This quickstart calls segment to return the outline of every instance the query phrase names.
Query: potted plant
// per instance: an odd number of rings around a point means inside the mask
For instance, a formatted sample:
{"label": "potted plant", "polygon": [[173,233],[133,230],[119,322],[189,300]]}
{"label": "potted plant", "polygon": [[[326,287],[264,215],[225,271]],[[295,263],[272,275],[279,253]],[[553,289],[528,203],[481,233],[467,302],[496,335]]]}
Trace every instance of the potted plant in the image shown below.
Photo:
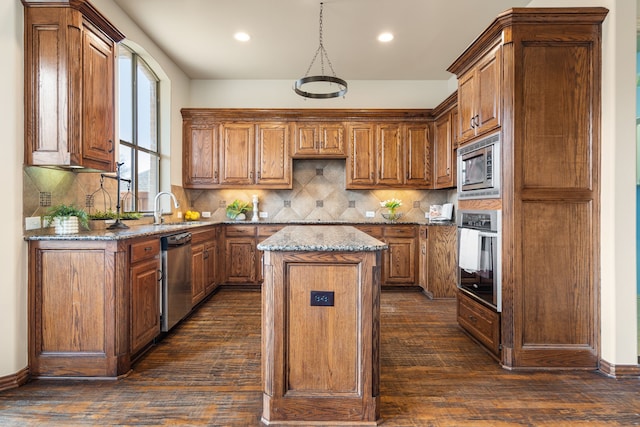
{"label": "potted plant", "polygon": [[55,227],[55,232],[58,234],[71,234],[79,232],[79,225],[86,229],[89,229],[89,218],[87,213],[83,210],[72,205],[60,204],[51,208],[44,217],[45,220],[50,226],[52,223]]}
{"label": "potted plant", "polygon": [[251,206],[249,202],[244,202],[237,199],[230,204],[226,207],[226,214],[228,218],[238,220],[242,220],[246,219],[246,213],[249,212]]}
{"label": "potted plant", "polygon": [[393,222],[397,221],[402,215],[402,213],[396,211],[402,205],[402,201],[396,198],[392,198],[384,201],[380,203],[381,207],[386,207],[389,211],[386,213],[382,213],[383,217]]}

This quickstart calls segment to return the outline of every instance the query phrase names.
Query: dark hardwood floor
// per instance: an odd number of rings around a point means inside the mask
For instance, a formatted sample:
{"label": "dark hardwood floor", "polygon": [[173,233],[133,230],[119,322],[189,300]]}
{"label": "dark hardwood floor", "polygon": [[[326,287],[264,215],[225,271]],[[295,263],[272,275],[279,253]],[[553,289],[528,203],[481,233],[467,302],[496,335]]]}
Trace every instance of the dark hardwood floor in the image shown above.
{"label": "dark hardwood floor", "polygon": [[[621,426],[640,425],[640,379],[615,380],[590,371],[511,372],[503,369],[460,330],[455,321],[455,303],[451,300],[431,301],[418,292],[383,291],[382,295],[381,356],[381,411],[384,426]],[[128,377],[118,381],[35,380],[21,387],[0,393],[0,426],[259,426],[261,411],[260,336],[260,292],[224,288],[215,295],[142,358]]]}

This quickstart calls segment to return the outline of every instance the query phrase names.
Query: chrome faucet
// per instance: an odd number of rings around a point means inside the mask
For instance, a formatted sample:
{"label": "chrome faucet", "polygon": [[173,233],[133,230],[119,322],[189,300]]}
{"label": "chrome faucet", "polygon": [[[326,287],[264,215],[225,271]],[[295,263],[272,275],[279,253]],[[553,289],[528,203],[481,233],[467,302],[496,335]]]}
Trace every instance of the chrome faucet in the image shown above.
{"label": "chrome faucet", "polygon": [[163,191],[158,193],[155,197],[154,204],[154,225],[162,224],[163,220],[162,219],[162,213],[161,209],[159,205],[159,199],[162,194],[170,195],[173,200],[175,208],[179,208],[179,204],[174,194],[167,191]]}

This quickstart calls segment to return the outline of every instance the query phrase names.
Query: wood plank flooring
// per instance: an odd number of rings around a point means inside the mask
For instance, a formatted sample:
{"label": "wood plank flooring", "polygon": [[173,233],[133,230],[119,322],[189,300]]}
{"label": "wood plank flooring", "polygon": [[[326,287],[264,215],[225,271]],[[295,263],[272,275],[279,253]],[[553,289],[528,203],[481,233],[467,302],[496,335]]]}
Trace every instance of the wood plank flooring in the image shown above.
{"label": "wood plank flooring", "polygon": [[[418,292],[383,291],[381,305],[382,314],[381,335],[381,412],[385,426],[640,426],[640,379],[615,380],[589,371],[511,372],[501,368],[456,326],[454,300],[431,301]],[[127,378],[117,381],[36,380],[18,388],[0,393],[0,426],[260,426],[261,405],[260,342],[260,292],[223,288],[141,359]]]}

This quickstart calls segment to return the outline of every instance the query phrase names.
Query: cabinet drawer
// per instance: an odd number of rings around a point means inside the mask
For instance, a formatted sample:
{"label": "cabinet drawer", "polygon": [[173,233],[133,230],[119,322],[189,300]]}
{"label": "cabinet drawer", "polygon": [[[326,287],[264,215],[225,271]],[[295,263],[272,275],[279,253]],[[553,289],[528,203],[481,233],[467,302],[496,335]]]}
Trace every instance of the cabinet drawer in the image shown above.
{"label": "cabinet drawer", "polygon": [[356,228],[377,239],[382,239],[384,234],[383,231],[383,227],[381,226],[358,225],[357,225]]}
{"label": "cabinet drawer", "polygon": [[281,225],[260,225],[257,229],[257,233],[258,237],[269,237],[271,236],[282,229],[284,227]]}
{"label": "cabinet drawer", "polygon": [[468,297],[463,292],[458,292],[458,302],[457,313],[458,323],[474,337],[488,348],[495,355],[499,355],[500,333],[500,315]]}
{"label": "cabinet drawer", "polygon": [[205,230],[199,231],[192,233],[192,244],[196,244],[204,242],[208,242],[216,239],[216,230],[214,229],[209,229]]}
{"label": "cabinet drawer", "polygon": [[416,226],[397,226],[390,225],[392,226],[385,226],[384,233],[385,237],[416,237]]}
{"label": "cabinet drawer", "polygon": [[131,262],[133,263],[152,258],[159,254],[160,250],[160,238],[148,240],[138,242],[131,244]]}
{"label": "cabinet drawer", "polygon": [[256,234],[256,226],[229,225],[227,225],[225,231],[225,235],[229,237],[254,237]]}

